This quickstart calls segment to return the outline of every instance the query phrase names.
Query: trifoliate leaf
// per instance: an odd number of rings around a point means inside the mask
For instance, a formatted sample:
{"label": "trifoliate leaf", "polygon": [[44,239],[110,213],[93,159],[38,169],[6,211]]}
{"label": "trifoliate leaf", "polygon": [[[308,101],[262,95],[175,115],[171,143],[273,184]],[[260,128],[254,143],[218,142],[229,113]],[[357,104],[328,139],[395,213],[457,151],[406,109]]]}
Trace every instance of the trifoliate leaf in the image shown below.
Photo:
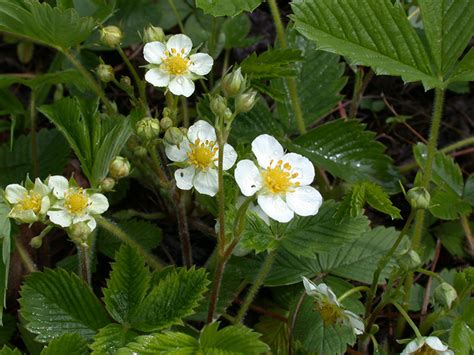
{"label": "trifoliate leaf", "polygon": [[293,76],[296,75],[296,71],[292,64],[294,63],[303,60],[300,49],[271,49],[257,56],[257,54],[253,53],[241,62],[242,73],[247,75],[252,79],[264,79]]}
{"label": "trifoliate leaf", "polygon": [[52,340],[43,350],[40,355],[62,355],[66,354],[71,355],[83,355],[88,353],[88,348],[86,340],[78,334],[65,334],[60,337]]}

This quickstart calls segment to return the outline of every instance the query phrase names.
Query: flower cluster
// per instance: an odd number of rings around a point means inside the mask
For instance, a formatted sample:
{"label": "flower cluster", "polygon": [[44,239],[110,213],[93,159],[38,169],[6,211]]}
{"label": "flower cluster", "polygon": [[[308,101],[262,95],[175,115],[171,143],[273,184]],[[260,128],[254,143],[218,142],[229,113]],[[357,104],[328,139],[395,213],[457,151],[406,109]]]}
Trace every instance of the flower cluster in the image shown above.
{"label": "flower cluster", "polygon": [[96,222],[94,217],[103,213],[107,210],[109,206],[107,198],[103,195],[77,186],[71,181],[62,176],[50,176],[44,183],[37,177],[34,183],[28,180],[23,186],[18,184],[11,184],[6,187],[5,192],[5,199],[11,206],[9,217],[16,220],[21,223],[33,223],[37,221],[48,223],[48,221],[63,228],[67,228],[82,222],[86,223],[90,230],[94,230],[96,226]]}

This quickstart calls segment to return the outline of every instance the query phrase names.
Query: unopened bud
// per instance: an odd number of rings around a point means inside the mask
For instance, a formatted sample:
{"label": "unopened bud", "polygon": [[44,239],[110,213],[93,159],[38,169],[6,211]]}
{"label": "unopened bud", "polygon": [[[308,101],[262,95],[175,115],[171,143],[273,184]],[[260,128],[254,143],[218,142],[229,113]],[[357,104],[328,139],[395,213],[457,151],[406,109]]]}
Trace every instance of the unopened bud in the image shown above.
{"label": "unopened bud", "polygon": [[210,99],[210,108],[216,117],[223,117],[224,113],[227,108],[227,100],[221,96],[220,95],[216,95]]}
{"label": "unopened bud", "polygon": [[417,252],[413,250],[410,250],[405,253],[397,257],[397,262],[398,264],[402,270],[409,271],[417,269],[422,263],[421,259]]}
{"label": "unopened bud", "polygon": [[456,291],[453,286],[445,282],[443,282],[437,287],[436,288],[434,292],[434,298],[437,303],[449,309],[458,296]]}
{"label": "unopened bud", "polygon": [[70,226],[67,230],[69,236],[72,241],[77,244],[82,245],[86,242],[88,237],[91,233],[92,231],[90,227],[88,226],[87,222],[80,222]]}
{"label": "unopened bud", "polygon": [[183,134],[181,130],[179,128],[175,127],[170,127],[165,133],[164,137],[164,141],[169,144],[172,145],[179,145],[183,140]]}
{"label": "unopened bud", "polygon": [[120,81],[121,84],[127,87],[131,87],[132,85],[131,86],[131,81],[130,77],[126,76],[121,76]]}
{"label": "unopened bud", "polygon": [[173,126],[173,121],[170,117],[164,116],[160,121],[160,126],[163,131],[165,131],[169,128]]}
{"label": "unopened bud", "polygon": [[111,163],[109,166],[109,172],[111,177],[117,180],[120,179],[129,175],[131,168],[130,164],[127,158],[119,156],[117,156]]}
{"label": "unopened bud", "polygon": [[113,190],[116,184],[115,179],[108,177],[104,179],[103,179],[100,185],[100,187],[101,191],[105,192],[109,192]]}
{"label": "unopened bud", "polygon": [[245,89],[245,80],[241,72],[241,68],[239,68],[224,76],[222,80],[222,89],[226,96],[232,97],[236,96]]}
{"label": "unopened bud", "polygon": [[116,26],[107,26],[103,28],[102,27],[100,38],[102,43],[107,46],[111,47],[115,47],[119,45],[120,45],[121,42],[123,37],[122,31]]}
{"label": "unopened bud", "polygon": [[147,142],[157,138],[160,132],[160,123],[158,119],[150,117],[146,117],[137,122],[136,127],[137,135],[142,141]]}
{"label": "unopened bud", "polygon": [[96,68],[97,75],[102,82],[107,83],[113,80],[114,80],[114,71],[112,66],[105,64],[101,64]]}
{"label": "unopened bud", "polygon": [[162,117],[168,117],[175,120],[177,112],[176,110],[173,110],[167,107],[163,108]]}
{"label": "unopened bud", "polygon": [[150,26],[144,30],[144,34],[143,39],[144,43],[152,42],[156,41],[163,42],[165,38],[164,30],[160,27]]}
{"label": "unopened bud", "polygon": [[138,146],[134,148],[134,155],[140,158],[142,158],[146,157],[148,153],[147,149],[143,146]]}
{"label": "unopened bud", "polygon": [[224,121],[229,121],[232,117],[232,112],[228,107],[224,112],[223,117]]}
{"label": "unopened bud", "polygon": [[188,130],[189,129],[185,127],[181,127],[178,129],[180,129],[183,135],[183,136],[187,136]]}
{"label": "unopened bud", "polygon": [[252,90],[251,90],[237,96],[235,102],[235,108],[237,112],[240,112],[245,113],[251,111],[254,106],[256,103],[256,98],[257,92]]}
{"label": "unopened bud", "polygon": [[36,236],[31,239],[29,244],[30,244],[31,247],[35,249],[39,249],[42,245],[43,236]]}
{"label": "unopened bud", "polygon": [[414,209],[426,209],[429,207],[430,203],[430,194],[425,188],[421,187],[415,187],[411,189],[407,192],[406,198],[407,200]]}
{"label": "unopened bud", "polygon": [[26,41],[22,41],[18,43],[17,48],[17,54],[18,58],[21,63],[25,64],[30,62],[33,56],[34,50],[34,44],[31,42]]}

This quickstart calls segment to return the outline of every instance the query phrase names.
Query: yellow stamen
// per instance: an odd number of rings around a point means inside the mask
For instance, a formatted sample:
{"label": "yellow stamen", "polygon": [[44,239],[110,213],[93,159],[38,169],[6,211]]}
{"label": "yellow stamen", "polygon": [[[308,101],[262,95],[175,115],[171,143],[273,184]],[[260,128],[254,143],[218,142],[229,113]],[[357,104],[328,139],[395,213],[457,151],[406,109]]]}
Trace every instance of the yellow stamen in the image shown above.
{"label": "yellow stamen", "polygon": [[216,155],[219,147],[215,147],[215,142],[209,141],[207,139],[205,143],[201,143],[199,139],[196,139],[195,143],[190,145],[191,146],[191,150],[188,154],[189,161],[198,169],[206,171],[212,166],[214,161],[217,160]]}
{"label": "yellow stamen", "polygon": [[175,75],[181,75],[187,72],[188,68],[190,64],[190,59],[186,58],[180,54],[178,54],[175,48],[171,49],[171,55],[169,52],[165,52],[166,58],[163,58],[163,69],[170,74]]}
{"label": "yellow stamen", "polygon": [[279,160],[276,165],[272,167],[273,160],[272,160],[269,167],[262,173],[264,182],[267,188],[271,193],[276,194],[284,193],[293,191],[291,189],[300,185],[300,182],[292,182],[291,180],[297,177],[299,173],[291,173],[292,166],[287,161],[284,165],[282,160]]}
{"label": "yellow stamen", "polygon": [[437,353],[436,351],[431,348],[425,343],[426,344],[422,344],[424,345],[413,353],[416,355],[436,355]]}
{"label": "yellow stamen", "polygon": [[65,200],[65,205],[68,210],[71,214],[76,214],[76,215],[84,213],[85,209],[89,206],[89,201],[85,191],[81,188],[66,193]]}
{"label": "yellow stamen", "polygon": [[29,193],[24,195],[26,196],[19,202],[18,207],[20,209],[24,211],[28,210],[32,210],[36,215],[41,209],[41,199],[42,201],[40,194],[37,193],[33,191],[29,191]]}
{"label": "yellow stamen", "polygon": [[343,316],[343,313],[340,307],[333,303],[322,301],[316,301],[316,310],[320,315],[323,321],[326,326],[330,325],[334,325],[338,322],[342,320]]}

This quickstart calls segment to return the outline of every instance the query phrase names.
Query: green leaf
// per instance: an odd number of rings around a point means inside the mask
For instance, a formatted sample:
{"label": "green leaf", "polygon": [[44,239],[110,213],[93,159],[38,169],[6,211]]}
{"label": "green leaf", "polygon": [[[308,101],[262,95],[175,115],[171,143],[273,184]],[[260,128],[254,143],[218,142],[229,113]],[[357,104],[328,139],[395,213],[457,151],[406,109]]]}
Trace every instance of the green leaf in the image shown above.
{"label": "green leaf", "polygon": [[201,9],[206,13],[215,17],[224,16],[235,16],[245,11],[251,12],[259,6],[262,0],[196,0],[196,6]]}
{"label": "green leaf", "polygon": [[[343,97],[338,93],[345,85],[347,81],[347,77],[343,76],[345,68],[345,64],[340,61],[340,57],[334,54],[318,50],[315,43],[298,34],[296,31],[290,31],[287,36],[290,48],[300,49],[304,60],[293,64],[296,71],[296,76],[295,78],[304,119],[307,126],[312,124],[322,117],[328,114]],[[287,86],[287,81],[277,79],[272,81],[272,87],[285,93],[285,98],[277,103],[276,110],[278,119],[282,122],[287,131],[296,132],[296,124]]]}
{"label": "green leaf", "polygon": [[[117,223],[119,227],[133,239],[141,245],[147,250],[151,250],[155,248],[160,244],[162,237],[162,232],[160,228],[154,224],[144,220],[132,219],[131,220],[121,221]],[[122,244],[122,242],[108,232],[102,229],[99,229],[97,240],[97,246],[99,251],[110,258],[114,258],[115,254],[119,249]]]}
{"label": "green leaf", "polygon": [[72,69],[66,69],[68,70],[59,71],[52,73],[41,74],[37,75],[32,78],[26,78],[11,74],[0,74],[0,87],[7,87],[13,84],[17,83],[30,87],[28,88],[37,89],[44,85],[51,85],[63,83],[71,83],[77,86],[80,90],[85,90],[89,87],[83,76],[79,71]]}
{"label": "green leaf", "polygon": [[110,274],[110,278],[107,283],[107,288],[103,289],[104,299],[107,310],[114,319],[120,323],[127,323],[131,320],[131,316],[145,297],[149,287],[151,275],[142,257],[137,250],[124,244],[116,254],[115,261],[112,265],[112,270]]}
{"label": "green leaf", "polygon": [[0,231],[1,247],[0,251],[2,257],[0,263],[0,297],[1,301],[0,312],[0,325],[3,325],[3,310],[6,305],[6,294],[8,286],[8,281],[10,261],[11,243],[11,224],[10,220],[8,216],[10,210],[6,204],[4,203],[3,199],[0,199]]}
{"label": "green leaf", "polygon": [[52,340],[44,349],[41,353],[41,355],[61,355],[65,354],[76,355],[82,355],[88,353],[88,348],[86,340],[78,334],[65,334],[60,337]]}
{"label": "green leaf", "polygon": [[191,269],[187,270],[183,269],[172,271],[153,288],[136,310],[132,317],[133,328],[143,331],[151,332],[166,328],[176,324],[182,324],[182,319],[192,314],[201,300],[209,282],[207,278],[205,269]]}
{"label": "green leaf", "polygon": [[28,38],[34,41],[53,47],[65,49],[78,45],[88,37],[94,28],[94,21],[91,17],[81,18],[74,9],[68,9],[52,8],[49,4],[40,2],[33,0],[5,0],[0,3],[0,31],[4,31]]}
{"label": "green leaf", "polygon": [[450,79],[451,82],[460,81],[474,81],[474,48],[471,48],[467,54],[463,58],[458,65]]}
{"label": "green leaf", "polygon": [[450,71],[472,38],[474,30],[474,2],[470,0],[440,0],[436,1],[426,0],[420,0],[418,3],[420,7],[425,32],[437,70],[442,76],[446,76]]}
{"label": "green leaf", "polygon": [[132,330],[128,329],[121,325],[117,324],[110,324],[105,327],[99,330],[98,332],[94,337],[94,341],[90,346],[93,351],[92,354],[95,355],[109,354],[111,355],[116,354],[117,350],[125,346],[135,338],[138,334]]}
{"label": "green leaf", "polygon": [[335,176],[354,183],[363,180],[368,180],[380,185],[391,194],[399,190],[398,180],[401,178],[390,157],[384,154],[385,147],[375,140],[375,133],[365,130],[365,125],[360,123],[356,120],[341,120],[326,123],[316,128],[292,142],[287,144],[288,148],[309,158],[314,164],[319,165]]}
{"label": "green leaf", "polygon": [[[5,186],[11,183],[17,183],[25,179],[27,174],[33,175],[33,164],[31,144],[31,134],[21,136],[13,142],[13,148],[11,151],[9,144],[3,144],[0,148],[0,186]],[[68,161],[70,151],[66,141],[58,131],[53,129],[50,130],[42,129],[37,134],[39,177],[43,179],[50,175],[61,174]]]}
{"label": "green leaf", "polygon": [[[463,258],[468,257],[465,248],[466,236],[460,222],[456,220],[451,222],[444,223],[436,227],[433,233],[433,235],[439,236],[444,247],[448,250],[449,254],[456,257]],[[471,228],[474,228],[474,223],[471,223]]]}
{"label": "green leaf", "polygon": [[183,333],[164,331],[166,332],[137,337],[134,342],[128,344],[126,348],[119,349],[116,355],[142,355],[146,354],[155,355],[195,355],[198,348],[199,348],[199,344],[197,340],[191,336]]}
{"label": "green leaf", "polygon": [[8,345],[4,345],[2,349],[0,349],[0,355],[22,355],[22,352],[20,351],[16,348],[12,349],[7,346]]}
{"label": "green leaf", "polygon": [[464,321],[460,320],[455,320],[453,325],[451,328],[449,336],[449,341],[450,349],[455,350],[457,354],[468,354],[473,351],[474,345],[474,332]]}
{"label": "green leaf", "polygon": [[[288,350],[289,327],[287,323],[281,320],[270,317],[264,316],[260,316],[258,323],[255,324],[255,330],[262,334],[262,339],[265,343],[269,345],[273,352],[271,353],[278,355],[283,354],[287,354]],[[284,312],[281,316],[287,318],[288,316],[288,312]],[[269,309],[274,313],[283,313],[281,310],[279,312],[272,309]]]}
{"label": "green leaf", "polygon": [[435,76],[430,67],[430,60],[421,40],[410,23],[400,3],[392,4],[391,0],[348,0],[344,1],[322,0],[296,0],[291,3],[294,14],[292,18],[295,22],[295,28],[308,38],[316,41],[320,49],[348,57],[354,63],[372,67],[377,74],[401,76],[405,82],[422,81],[425,88],[442,87],[443,83]]}
{"label": "green leaf", "polygon": [[474,206],[474,174],[471,174],[467,179],[464,187],[463,194],[463,200],[467,202],[472,206]]}
{"label": "green leaf", "polygon": [[77,275],[69,273],[61,269],[47,269],[43,272],[37,272],[29,275],[22,287],[20,303],[22,316],[26,322],[26,329],[37,335],[36,340],[42,342],[47,342],[66,333],[77,333],[89,341],[95,335],[96,331],[110,322],[105,310],[97,298],[90,289]]}
{"label": "green leaf", "polygon": [[241,64],[242,73],[247,75],[252,79],[265,79],[283,77],[288,77],[296,75],[296,71],[292,64],[295,62],[304,60],[299,49],[272,49],[264,52],[257,56],[255,52],[243,60]]}
{"label": "green leaf", "polygon": [[2,324],[0,327],[0,345],[4,345],[10,342],[11,339],[14,333],[15,335],[17,331],[17,322],[16,318],[11,315],[7,313],[5,313],[2,317]]}
{"label": "green leaf", "polygon": [[248,16],[237,16],[236,17],[230,18],[225,21],[222,26],[222,31],[225,35],[225,41],[224,48],[229,49],[236,48],[240,48],[247,47],[255,43],[259,39],[255,37],[250,38],[246,38],[250,32],[251,28],[251,22]]}
{"label": "green leaf", "polygon": [[458,219],[460,215],[469,215],[472,209],[468,202],[463,200],[455,193],[450,189],[445,186],[436,188],[433,192],[432,191],[429,209],[432,215],[440,219],[447,220],[454,220]]}

